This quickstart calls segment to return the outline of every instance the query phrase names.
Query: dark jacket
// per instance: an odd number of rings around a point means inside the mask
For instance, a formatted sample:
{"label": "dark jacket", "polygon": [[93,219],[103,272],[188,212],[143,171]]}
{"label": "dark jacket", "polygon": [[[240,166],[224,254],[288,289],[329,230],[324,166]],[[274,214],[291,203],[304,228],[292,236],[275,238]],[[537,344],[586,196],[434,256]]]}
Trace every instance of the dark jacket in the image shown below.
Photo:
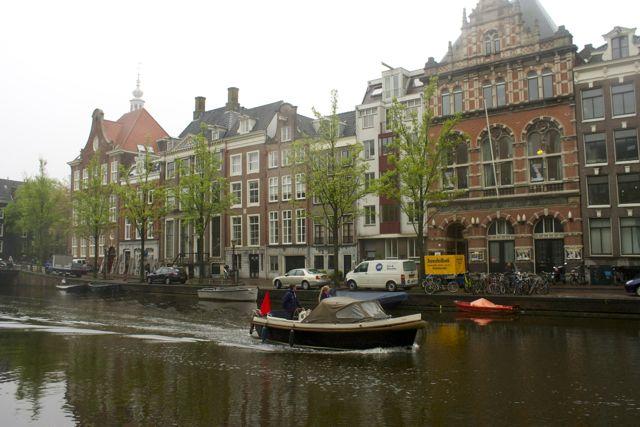
{"label": "dark jacket", "polygon": [[293,290],[289,289],[286,293],[282,301],[282,305],[283,309],[289,312],[294,312],[297,308],[301,307],[296,294]]}

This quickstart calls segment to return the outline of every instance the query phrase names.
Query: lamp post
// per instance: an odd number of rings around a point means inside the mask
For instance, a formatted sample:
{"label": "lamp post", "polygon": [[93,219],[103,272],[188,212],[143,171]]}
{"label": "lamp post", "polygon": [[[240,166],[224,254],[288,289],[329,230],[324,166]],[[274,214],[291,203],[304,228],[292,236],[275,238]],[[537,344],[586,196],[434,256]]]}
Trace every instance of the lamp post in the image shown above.
{"label": "lamp post", "polygon": [[237,274],[235,248],[236,241],[235,239],[231,239],[232,249],[232,268],[234,284],[237,284]]}

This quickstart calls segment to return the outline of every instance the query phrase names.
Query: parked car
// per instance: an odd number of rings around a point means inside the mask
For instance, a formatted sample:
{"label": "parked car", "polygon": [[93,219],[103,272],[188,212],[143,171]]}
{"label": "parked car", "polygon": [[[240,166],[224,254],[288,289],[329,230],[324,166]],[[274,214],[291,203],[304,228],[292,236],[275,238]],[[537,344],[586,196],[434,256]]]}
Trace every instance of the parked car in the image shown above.
{"label": "parked car", "polygon": [[634,293],[639,296],[640,296],[640,273],[637,275],[632,279],[626,282],[624,286],[626,291],[629,293]]}
{"label": "parked car", "polygon": [[147,282],[150,284],[157,282],[158,283],[164,283],[168,285],[172,283],[179,283],[184,284],[187,280],[187,276],[186,272],[183,268],[171,267],[161,267],[153,272],[147,275]]}
{"label": "parked car", "polygon": [[329,277],[324,272],[314,269],[301,268],[299,269],[292,269],[283,276],[279,276],[273,279],[273,284],[276,289],[279,289],[283,287],[287,287],[292,284],[305,290],[321,287],[330,283]]}
{"label": "parked car", "polygon": [[410,288],[418,284],[418,277],[416,263],[412,260],[373,260],[362,262],[352,271],[347,274],[345,278],[346,283],[352,291],[360,288],[385,289],[391,292],[395,291],[400,288]]}

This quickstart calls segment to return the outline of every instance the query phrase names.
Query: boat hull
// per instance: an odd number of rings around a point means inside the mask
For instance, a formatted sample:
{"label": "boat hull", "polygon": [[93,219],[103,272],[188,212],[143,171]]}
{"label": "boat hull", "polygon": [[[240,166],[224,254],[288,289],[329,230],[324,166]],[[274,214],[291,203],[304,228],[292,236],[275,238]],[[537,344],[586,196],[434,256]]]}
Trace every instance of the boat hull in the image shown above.
{"label": "boat hull", "polygon": [[406,322],[394,322],[385,325],[384,322],[372,322],[344,325],[323,325],[303,324],[296,321],[270,322],[262,317],[253,317],[252,324],[258,336],[266,341],[288,344],[294,346],[348,350],[359,350],[377,348],[412,347],[419,331],[426,325],[419,317],[409,316]]}
{"label": "boat hull", "polygon": [[518,311],[516,306],[507,306],[485,307],[473,306],[466,302],[458,301],[454,301],[455,304],[458,310],[459,311],[467,313],[484,314],[512,314]]}
{"label": "boat hull", "polygon": [[56,288],[60,291],[68,293],[77,293],[84,292],[88,289],[86,284],[72,284],[70,285],[56,285]]}
{"label": "boat hull", "polygon": [[257,300],[258,292],[257,288],[234,287],[224,288],[204,288],[197,291],[198,296],[200,299],[220,301],[250,302],[254,302]]}

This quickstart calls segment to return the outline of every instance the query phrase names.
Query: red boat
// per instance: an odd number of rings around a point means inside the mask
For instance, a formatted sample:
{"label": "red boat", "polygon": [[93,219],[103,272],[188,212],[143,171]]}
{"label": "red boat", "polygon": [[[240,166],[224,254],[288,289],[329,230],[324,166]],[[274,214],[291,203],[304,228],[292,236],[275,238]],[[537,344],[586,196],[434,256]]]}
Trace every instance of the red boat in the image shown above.
{"label": "red boat", "polygon": [[498,305],[493,303],[483,298],[471,302],[459,301],[453,301],[459,311],[472,313],[497,314],[513,314],[518,310],[518,306]]}

